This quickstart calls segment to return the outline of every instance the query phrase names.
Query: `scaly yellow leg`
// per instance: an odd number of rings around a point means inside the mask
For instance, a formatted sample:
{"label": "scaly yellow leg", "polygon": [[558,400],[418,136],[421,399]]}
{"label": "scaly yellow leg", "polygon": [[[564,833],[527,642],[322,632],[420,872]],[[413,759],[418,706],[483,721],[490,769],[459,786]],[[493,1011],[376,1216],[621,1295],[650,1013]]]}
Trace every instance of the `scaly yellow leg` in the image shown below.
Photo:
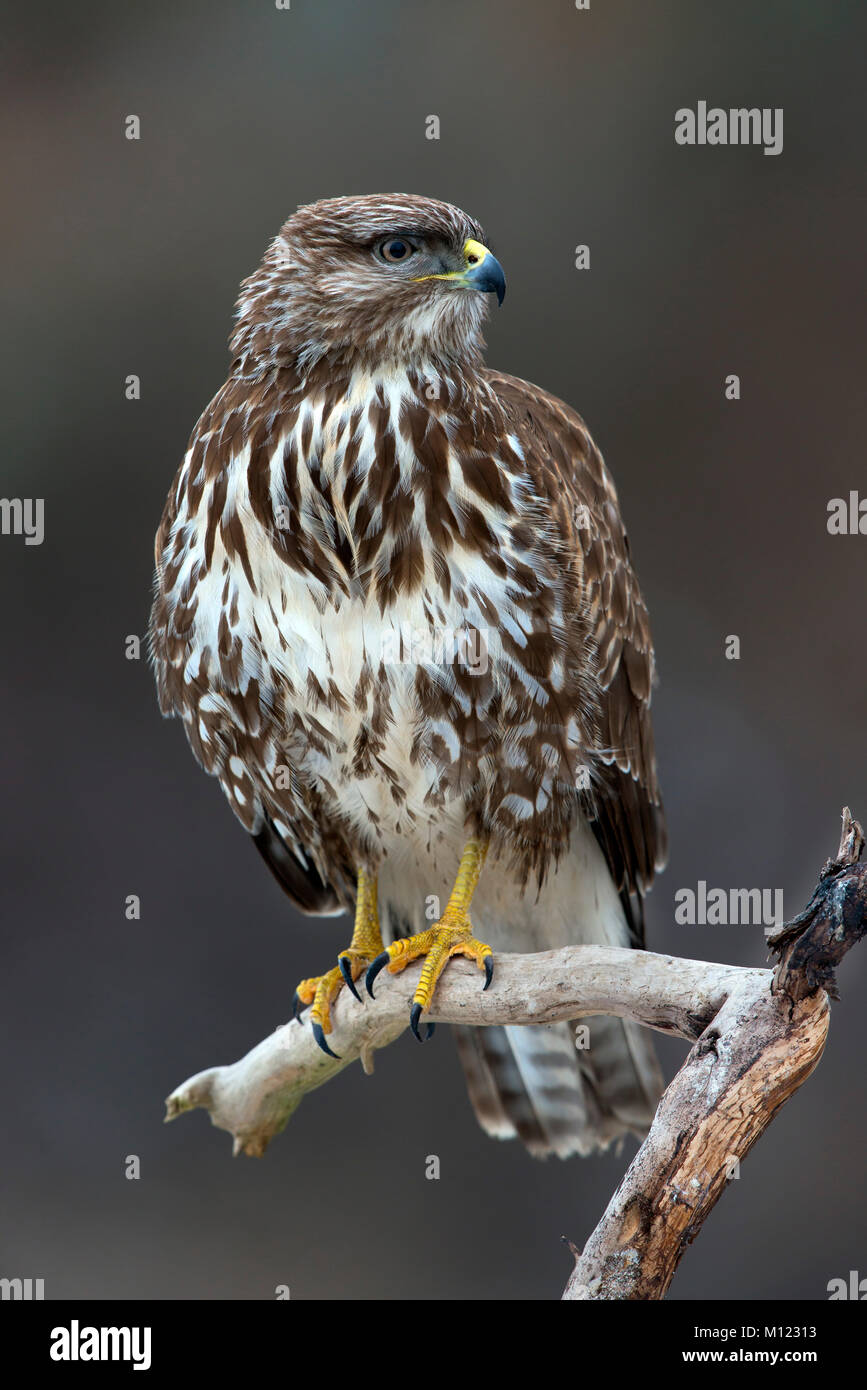
{"label": "scaly yellow leg", "polygon": [[424,956],[424,965],[412,1004],[410,1020],[413,1033],[421,1041],[426,1041],[433,1033],[433,1024],[428,1025],[426,1037],[422,1040],[418,1026],[422,1015],[430,1006],[438,980],[450,958],[455,955],[462,955],[474,960],[486,975],[485,990],[490,984],[493,973],[492,951],[489,946],[475,939],[469,913],[469,907],[487,852],[487,843],[470,839],[463,852],[454,886],[445,910],[437,923],[428,930],[395,942],[380,954],[369,967],[366,977],[367,990],[373,998],[372,985],[380,971],[387,967],[390,973],[399,973],[412,961]]}
{"label": "scaly yellow leg", "polygon": [[325,974],[302,981],[297,988],[292,1012],[296,1018],[301,1005],[313,1005],[310,1018],[314,1035],[320,1048],[330,1056],[337,1057],[325,1041],[325,1035],[332,1031],[330,1007],[345,984],[361,1003],[355,983],[366,967],[383,949],[377,904],[377,879],[360,870],[357,877],[357,899],[353,933],[350,946],[339,955],[337,966]]}

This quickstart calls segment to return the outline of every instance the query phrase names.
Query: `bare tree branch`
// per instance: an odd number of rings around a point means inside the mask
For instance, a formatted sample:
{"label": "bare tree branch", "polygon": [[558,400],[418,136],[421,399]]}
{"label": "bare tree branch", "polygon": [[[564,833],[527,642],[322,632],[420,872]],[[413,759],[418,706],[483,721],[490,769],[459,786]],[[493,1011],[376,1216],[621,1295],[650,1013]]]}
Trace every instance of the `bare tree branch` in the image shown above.
{"label": "bare tree branch", "polygon": [[781,957],[774,975],[774,991],[786,993],[792,1000],[799,1000],[821,988],[825,989],[832,999],[838,998],[833,971],[845,954],[867,931],[867,867],[859,862],[865,843],[862,829],[847,806],[844,810],[840,846],[836,857],[826,862],[810,901],[804,911],[768,939],[769,947]]}
{"label": "bare tree branch", "polygon": [[791,1019],[788,1004],[771,996],[769,971],[734,990],[666,1090],[649,1133],[597,1227],[579,1255],[563,1298],[655,1300],[663,1297],[687,1244],[695,1237],[729,1180],[739,1176],[739,1164],[784,1102],[810,1074],[821,1056],[828,1028],[829,1005],[826,995],[796,1004]]}
{"label": "bare tree branch", "polygon": [[[475,1025],[533,1025],[611,1013],[695,1043],[663,1097],[650,1131],[583,1252],[569,1243],[577,1260],[564,1299],[659,1299],[665,1294],[682,1255],[760,1134],[819,1062],[828,1032],[830,998],[837,998],[833,971],[849,948],[867,932],[867,866],[859,863],[865,837],[846,809],[838,856],[826,863],[807,909],[768,940],[779,960],[774,970],[746,969],[630,950],[575,946],[538,954],[497,956],[492,988],[482,994],[478,972],[467,962],[454,960],[438,986],[430,1020]],[[421,963],[396,976],[380,975],[376,999],[360,1004],[344,991],[333,1012],[335,1028],[329,1039],[340,1060],[327,1057],[317,1046],[305,1019],[280,1026],[240,1061],[200,1072],[174,1091],[167,1101],[167,1120],[200,1106],[208,1110],[213,1123],[234,1135],[234,1151],[260,1157],[304,1097],[358,1057],[371,1073],[374,1051],[393,1042],[408,1025],[410,1005]]]}
{"label": "bare tree branch", "polygon": [[563,1299],[658,1299],[664,1296],[687,1244],[693,1240],[728,1182],[739,1174],[739,1164],[781,1107],[808,1077],[822,1056],[829,1023],[829,996],[837,998],[833,969],[867,929],[867,865],[858,864],[865,838],[846,807],[838,856],[826,863],[807,909],[768,940],[772,950],[781,953],[778,968],[738,982],[663,1095],[650,1131],[598,1225],[579,1254]]}
{"label": "bare tree branch", "polygon": [[[469,962],[453,959],[439,984],[429,1016],[432,1021],[480,1025],[549,1023],[603,1013],[628,1017],[659,1031],[695,1040],[718,1012],[734,987],[746,980],[770,980],[769,972],[686,960],[627,949],[575,946],[537,954],[496,956],[493,984],[483,993],[479,973]],[[360,1004],[344,990],[333,1011],[334,1030],[328,1041],[341,1060],[329,1059],[316,1044],[305,1017],[281,1026],[237,1063],[202,1071],[177,1088],[167,1100],[167,1120],[199,1106],[209,1110],[213,1124],[234,1134],[236,1152],[261,1157],[271,1139],[282,1130],[305,1094],[321,1085],[359,1057],[367,1073],[373,1070],[373,1051],[391,1043],[408,1027],[410,1005],[421,968],[420,961],[395,977],[384,972],[376,982],[376,999]]]}

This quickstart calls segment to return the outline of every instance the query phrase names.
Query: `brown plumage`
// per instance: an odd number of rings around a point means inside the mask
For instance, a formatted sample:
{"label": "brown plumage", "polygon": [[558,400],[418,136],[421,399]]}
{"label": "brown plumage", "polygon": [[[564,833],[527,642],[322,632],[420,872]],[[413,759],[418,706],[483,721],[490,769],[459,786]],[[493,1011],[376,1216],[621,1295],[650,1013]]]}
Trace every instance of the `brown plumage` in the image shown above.
{"label": "brown plumage", "polygon": [[[473,834],[492,846],[472,907],[495,949],[532,949],[576,939],[643,945],[641,901],[666,853],[649,713],[654,664],[647,614],[635,577],[613,483],[580,416],[541,389],[483,367],[481,328],[496,260],[471,273],[467,245],[485,247],[482,227],[455,207],[406,194],[315,203],[291,216],[240,293],[230,376],[199,420],[167,502],[156,542],[157,577],[150,638],[162,711],[182,716],[195,757],[221,784],[233,808],[289,896],[305,912],[328,914],[353,907],[357,870],[378,876],[387,935],[423,928],[429,899],[447,896],[463,841]],[[490,1133],[519,1135],[533,1152],[584,1152],[648,1121],[661,1083],[649,1043],[630,1024],[594,1019],[589,1053],[577,1054],[568,1028],[473,1030],[458,1040],[474,1106]],[[386,258],[401,243],[409,250],[399,263]]]}

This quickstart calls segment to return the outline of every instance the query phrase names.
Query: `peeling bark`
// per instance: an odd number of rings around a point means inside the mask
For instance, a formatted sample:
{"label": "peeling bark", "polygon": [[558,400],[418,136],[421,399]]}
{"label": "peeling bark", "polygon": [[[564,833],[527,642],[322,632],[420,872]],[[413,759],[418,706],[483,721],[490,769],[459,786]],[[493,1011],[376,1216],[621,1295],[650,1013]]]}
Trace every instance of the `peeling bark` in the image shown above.
{"label": "peeling bark", "polygon": [[865,837],[846,807],[838,856],[825,864],[807,909],[768,940],[771,950],[780,956],[777,968],[736,984],[664,1093],[648,1135],[582,1253],[572,1247],[576,1262],[563,1299],[652,1300],[664,1297],[687,1244],[693,1240],[742,1161],[778,1111],[814,1070],[823,1052],[830,1019],[830,1000],[837,997],[834,972],[842,957],[867,931],[867,866],[859,863]]}
{"label": "peeling bark", "polygon": [[821,1057],[828,1029],[829,1005],[825,994],[797,1004],[790,1020],[788,1003],[771,996],[769,971],[736,989],[696,1044],[662,1098],[651,1129],[601,1221],[578,1258],[564,1294],[564,1299],[661,1299],[667,1290],[685,1248],[694,1238],[730,1180],[737,1177],[739,1165],[779,1109],[809,1075]]}

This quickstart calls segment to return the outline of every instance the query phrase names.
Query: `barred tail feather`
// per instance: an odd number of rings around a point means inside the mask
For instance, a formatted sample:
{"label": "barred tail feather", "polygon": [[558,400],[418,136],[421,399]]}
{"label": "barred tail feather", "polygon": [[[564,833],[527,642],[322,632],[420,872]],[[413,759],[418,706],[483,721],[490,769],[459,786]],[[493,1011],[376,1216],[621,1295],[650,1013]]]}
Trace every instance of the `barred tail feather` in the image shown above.
{"label": "barred tail feather", "polygon": [[590,1045],[588,1050],[577,1050],[569,1024],[480,1028],[456,1027],[454,1031],[471,1101],[479,1122],[489,1135],[499,1138],[519,1138],[534,1156],[588,1154],[608,1147],[615,1139],[630,1131],[643,1139],[654,1113],[664,1083],[648,1035],[635,1025],[616,1018],[600,1017],[589,1020]]}

